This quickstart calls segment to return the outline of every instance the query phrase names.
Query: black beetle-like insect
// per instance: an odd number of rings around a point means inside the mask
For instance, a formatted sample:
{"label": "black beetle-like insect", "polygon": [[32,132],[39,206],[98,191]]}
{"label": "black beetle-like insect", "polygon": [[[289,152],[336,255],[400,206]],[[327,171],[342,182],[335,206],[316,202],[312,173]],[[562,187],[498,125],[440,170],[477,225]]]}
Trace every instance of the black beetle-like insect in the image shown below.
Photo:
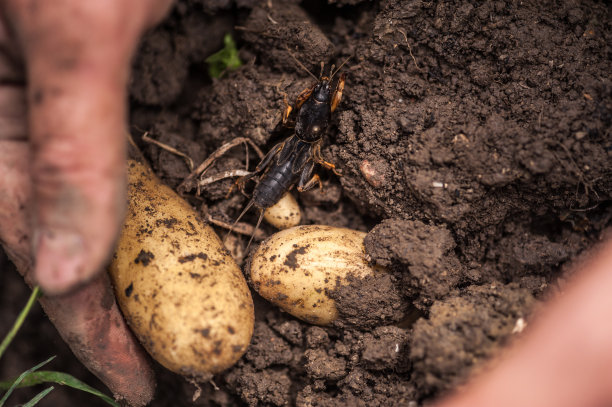
{"label": "black beetle-like insect", "polygon": [[297,190],[301,192],[309,190],[318,184],[322,188],[321,180],[317,174],[313,174],[315,164],[319,164],[324,167],[333,171],[336,175],[341,176],[334,164],[324,160],[321,155],[321,148],[322,138],[329,125],[332,113],[337,107],[342,97],[346,75],[341,74],[332,92],[332,82],[335,75],[346,61],[335,71],[332,64],[330,71],[330,77],[323,76],[323,62],[321,66],[321,74],[318,78],[308,71],[318,82],[301,92],[292,108],[285,99],[286,107],[282,119],[283,124],[289,127],[294,123],[294,134],[276,145],[268,152],[257,166],[254,172],[239,179],[237,184],[242,186],[250,178],[259,175],[259,179],[255,188],[251,199],[234,223],[234,226],[253,205],[260,210],[260,215],[248,245],[247,250],[262,220],[265,210],[278,202],[286,192],[290,190],[297,184]]}

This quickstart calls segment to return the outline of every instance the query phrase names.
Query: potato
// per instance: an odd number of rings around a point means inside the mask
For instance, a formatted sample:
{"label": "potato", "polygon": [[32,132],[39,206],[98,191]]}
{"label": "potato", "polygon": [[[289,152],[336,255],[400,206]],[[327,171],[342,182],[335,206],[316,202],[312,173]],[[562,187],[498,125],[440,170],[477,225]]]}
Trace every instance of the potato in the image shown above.
{"label": "potato", "polygon": [[320,325],[328,325],[339,317],[335,302],[327,295],[339,285],[347,285],[349,276],[361,278],[378,273],[387,273],[382,269],[370,266],[365,258],[365,250],[363,242],[366,233],[344,228],[315,225],[306,225],[284,230],[273,235],[261,244],[250,260],[249,271],[253,286],[260,295],[289,313],[305,321]]}
{"label": "potato", "polygon": [[253,331],[254,313],[251,295],[241,271],[212,229],[201,221],[190,205],[157,179],[148,167],[131,159],[128,164],[129,200],[128,212],[112,263],[109,269],[119,304],[131,328],[149,353],[161,364],[174,372],[201,380],[205,380],[235,363],[247,349]]}
{"label": "potato", "polygon": [[288,191],[276,204],[266,209],[264,213],[264,219],[273,226],[279,229],[285,229],[299,225],[301,218],[301,214],[299,206],[293,195]]}

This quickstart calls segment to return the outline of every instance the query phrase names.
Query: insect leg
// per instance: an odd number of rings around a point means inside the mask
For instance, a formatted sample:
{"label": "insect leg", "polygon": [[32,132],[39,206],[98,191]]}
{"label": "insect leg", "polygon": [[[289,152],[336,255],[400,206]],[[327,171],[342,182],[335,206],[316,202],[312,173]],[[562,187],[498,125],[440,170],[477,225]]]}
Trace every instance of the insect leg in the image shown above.
{"label": "insect leg", "polygon": [[342,173],[337,170],[335,164],[326,161],[322,158],[321,153],[321,148],[320,143],[317,143],[313,148],[313,158],[316,163],[321,165],[322,166],[327,169],[331,169],[337,176],[342,176]]}
{"label": "insect leg", "polygon": [[245,184],[249,180],[264,170],[269,165],[272,160],[282,149],[286,142],[281,142],[274,146],[264,157],[257,166],[255,170],[251,173],[247,175],[240,177],[230,188],[226,196],[227,198],[237,186],[242,193]]}
{"label": "insect leg", "polygon": [[312,178],[301,187],[298,186],[297,191],[302,192],[307,191],[311,189],[318,183],[320,191],[321,190],[323,189],[322,183],[318,174],[315,174]]}
{"label": "insect leg", "polygon": [[309,88],[304,89],[298,96],[296,100],[295,107],[296,110],[300,108],[308,99],[311,95],[317,83],[315,83]]}
{"label": "insect leg", "polygon": [[260,162],[257,166],[255,170],[255,173],[259,173],[267,167],[271,161],[282,149],[284,147],[285,141],[282,142],[277,144],[265,155],[265,156]]}
{"label": "insect leg", "polygon": [[310,87],[303,90],[298,96],[295,103],[294,108],[289,104],[287,98],[287,94],[283,92],[283,100],[286,107],[282,115],[282,124],[290,128],[294,121],[293,119],[290,123],[289,118],[291,113],[298,111],[305,102],[311,95],[316,85],[316,83]]}
{"label": "insect leg", "polygon": [[275,156],[281,151],[285,144],[285,142],[281,142],[274,146],[264,157],[257,166],[255,170],[251,173],[247,175],[241,177],[231,186],[226,195],[227,198],[233,191],[236,187],[242,192],[245,184],[249,180],[263,171],[270,163]]}
{"label": "insect leg", "polygon": [[346,74],[342,73],[338,81],[336,88],[332,97],[331,106],[331,111],[334,112],[338,105],[342,97],[345,81],[345,75]]}
{"label": "insect leg", "polygon": [[298,191],[302,192],[303,191],[303,187],[308,181],[311,178],[314,167],[314,162],[311,161],[304,167],[300,175],[300,179],[299,179],[297,187]]}
{"label": "insect leg", "polygon": [[300,175],[300,177],[297,188],[298,192],[303,192],[311,189],[318,183],[320,189],[322,189],[322,183],[317,173],[311,177],[314,167],[314,162],[311,162],[307,164]]}
{"label": "insect leg", "polygon": [[286,92],[282,92],[283,96],[283,101],[286,107],[285,108],[282,115],[282,122],[284,125],[288,123],[289,116],[293,109],[291,105],[289,104],[287,96],[288,96]]}
{"label": "insect leg", "polygon": [[243,191],[247,181],[248,181],[252,178],[257,175],[257,172],[252,172],[248,174],[243,176],[242,176],[235,181],[230,187],[226,195],[226,199],[230,196],[234,189],[236,188],[246,196],[247,196]]}
{"label": "insect leg", "polygon": [[225,144],[220,147],[187,176],[179,186],[177,190],[184,192],[193,189],[197,184],[196,177],[201,177],[211,168],[215,161],[231,148],[242,143],[250,145],[256,152],[259,157],[263,157],[263,154],[256,144],[248,138],[242,137],[238,137]]}

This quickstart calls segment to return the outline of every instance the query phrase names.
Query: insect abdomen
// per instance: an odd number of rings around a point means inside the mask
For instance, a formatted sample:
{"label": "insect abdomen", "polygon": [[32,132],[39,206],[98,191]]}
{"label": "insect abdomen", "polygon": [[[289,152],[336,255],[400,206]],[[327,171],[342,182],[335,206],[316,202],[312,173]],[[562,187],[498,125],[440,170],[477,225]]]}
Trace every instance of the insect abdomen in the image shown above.
{"label": "insect abdomen", "polygon": [[260,208],[265,209],[277,203],[280,199],[290,188],[297,180],[298,176],[292,173],[292,161],[289,160],[278,167],[278,165],[273,166],[260,180],[253,193],[253,200],[256,206]]}

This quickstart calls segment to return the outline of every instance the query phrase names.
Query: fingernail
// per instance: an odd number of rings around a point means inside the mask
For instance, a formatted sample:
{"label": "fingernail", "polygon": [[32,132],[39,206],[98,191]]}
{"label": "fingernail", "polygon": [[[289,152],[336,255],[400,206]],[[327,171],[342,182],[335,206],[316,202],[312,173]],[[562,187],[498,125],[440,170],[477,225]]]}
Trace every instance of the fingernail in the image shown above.
{"label": "fingernail", "polygon": [[63,231],[40,230],[35,235],[35,271],[34,275],[37,282],[46,294],[59,294],[64,293],[79,283],[81,278],[84,274],[85,259],[86,255],[84,248],[83,240],[79,234]]}

